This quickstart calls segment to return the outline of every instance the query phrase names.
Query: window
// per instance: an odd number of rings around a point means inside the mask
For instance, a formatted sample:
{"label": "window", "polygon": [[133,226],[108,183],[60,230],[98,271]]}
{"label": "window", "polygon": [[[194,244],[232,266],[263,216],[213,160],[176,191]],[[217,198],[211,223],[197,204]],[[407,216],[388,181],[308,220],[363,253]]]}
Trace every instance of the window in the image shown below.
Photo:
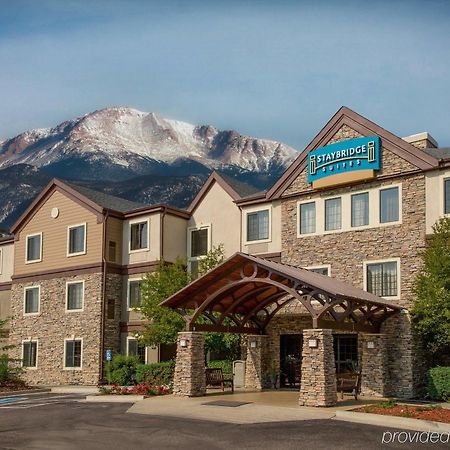
{"label": "window", "polygon": [[358,340],[356,335],[352,335],[334,335],[334,348],[336,371],[338,373],[340,373],[354,370],[354,366],[358,364]]}
{"label": "window", "polygon": [[306,234],[315,233],[316,229],[316,207],[315,202],[306,203],[300,204],[299,210],[300,220],[300,234]]}
{"label": "window", "polygon": [[128,348],[127,349],[127,354],[130,356],[138,356],[139,360],[143,363],[145,364],[146,360],[146,347],[143,345],[139,344],[138,340],[132,338],[128,338],[127,341]]}
{"label": "window", "polygon": [[326,266],[322,267],[310,268],[308,270],[312,272],[318,273],[324,275],[329,276],[329,268]]}
{"label": "window", "polygon": [[22,342],[22,366],[24,367],[33,368],[37,367],[37,341],[30,340]]}
{"label": "window", "polygon": [[397,296],[398,294],[398,278],[397,261],[390,261],[392,262],[373,263],[367,264],[366,267],[367,291],[382,297]]}
{"label": "window", "polygon": [[114,262],[116,261],[116,242],[114,241],[109,241],[108,250],[108,257],[109,261]]}
{"label": "window", "polygon": [[81,368],[82,360],[82,339],[74,339],[72,340],[65,340],[65,355],[64,368]]}
{"label": "window", "polygon": [[128,297],[128,308],[130,309],[139,307],[141,303],[141,280],[130,280],[129,282]]}
{"label": "window", "polygon": [[450,179],[445,179],[444,182],[444,213],[446,214],[450,214]]}
{"label": "window", "polygon": [[202,228],[200,229],[196,229],[191,231],[191,240],[190,257],[197,257],[206,255],[208,251],[208,228]]}
{"label": "window", "polygon": [[84,281],[77,281],[75,282],[68,282],[66,286],[66,310],[69,311],[83,310],[84,290]]}
{"label": "window", "polygon": [[37,262],[41,261],[42,245],[42,233],[33,235],[27,236],[26,241],[26,262],[28,263],[33,262]]}
{"label": "window", "polygon": [[380,223],[395,222],[399,220],[399,191],[398,187],[397,187],[380,190]]}
{"label": "window", "polygon": [[341,197],[337,198],[325,200],[325,231],[337,230],[341,229],[342,218],[341,211]]}
{"label": "window", "polygon": [[263,210],[261,211],[252,212],[247,214],[247,242],[253,241],[264,240],[269,239],[269,210]]}
{"label": "window", "polygon": [[86,251],[86,224],[83,224],[74,226],[68,228],[68,256],[72,256],[84,254]]}
{"label": "window", "polygon": [[351,196],[351,226],[354,227],[364,226],[369,224],[369,194],[367,193],[355,194]]}
{"label": "window", "polygon": [[24,300],[24,314],[39,314],[40,294],[40,286],[34,286],[25,288],[24,295],[25,299]]}
{"label": "window", "polygon": [[133,223],[130,226],[130,250],[132,251],[146,249],[148,248],[148,221],[143,221],[145,222]]}

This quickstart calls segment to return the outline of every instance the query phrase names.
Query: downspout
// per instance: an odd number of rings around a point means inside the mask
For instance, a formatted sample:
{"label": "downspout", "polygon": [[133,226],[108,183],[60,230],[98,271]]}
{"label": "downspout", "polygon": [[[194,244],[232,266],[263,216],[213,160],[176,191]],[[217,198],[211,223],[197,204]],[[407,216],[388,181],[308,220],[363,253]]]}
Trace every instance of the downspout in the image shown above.
{"label": "downspout", "polygon": [[109,213],[107,210],[104,215],[104,224],[102,232],[102,290],[101,313],[101,321],[100,328],[101,332],[100,339],[100,354],[99,369],[100,377],[103,378],[104,358],[104,345],[105,323],[106,301],[106,275],[107,265],[105,252],[106,248],[106,240],[107,232],[106,234],[107,222]]}

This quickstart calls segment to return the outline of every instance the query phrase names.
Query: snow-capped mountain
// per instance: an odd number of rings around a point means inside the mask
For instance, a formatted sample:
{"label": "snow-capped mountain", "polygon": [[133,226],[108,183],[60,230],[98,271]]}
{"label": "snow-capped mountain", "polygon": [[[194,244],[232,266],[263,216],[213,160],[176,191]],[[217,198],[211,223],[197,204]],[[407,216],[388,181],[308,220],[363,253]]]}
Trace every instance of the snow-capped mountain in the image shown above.
{"label": "snow-capped mountain", "polygon": [[211,126],[197,126],[182,122],[166,119],[157,114],[141,112],[130,108],[119,107],[100,110],[62,123],[54,128],[30,130],[0,143],[0,231],[8,229],[42,189],[54,176],[76,182],[107,193],[143,203],[165,203],[182,208],[188,206],[213,168],[219,169],[226,174],[245,182],[260,190],[267,188],[277,179],[297,153],[293,148],[277,142],[244,136],[235,131],[221,131]]}
{"label": "snow-capped mountain", "polygon": [[188,174],[182,169],[187,164],[200,164],[207,169],[233,167],[238,170],[257,172],[278,172],[283,169],[292,161],[297,153],[293,148],[278,142],[244,136],[235,131],[221,131],[209,125],[196,126],[183,122],[166,119],[155,113],[148,113],[125,107],[115,107],[99,110],[60,124],[53,128],[27,131],[13,138],[0,143],[0,169],[17,164],[26,164],[46,169],[49,174],[78,179],[126,179],[138,175],[151,174]]}

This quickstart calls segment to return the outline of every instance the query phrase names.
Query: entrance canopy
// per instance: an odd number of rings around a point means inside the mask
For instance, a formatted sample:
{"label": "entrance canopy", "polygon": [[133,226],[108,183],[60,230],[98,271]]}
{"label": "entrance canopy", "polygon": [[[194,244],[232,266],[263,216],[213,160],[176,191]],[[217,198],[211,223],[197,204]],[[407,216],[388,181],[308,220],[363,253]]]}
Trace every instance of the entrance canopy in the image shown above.
{"label": "entrance canopy", "polygon": [[264,334],[268,323],[280,309],[292,302],[299,302],[303,307],[304,313],[311,315],[313,328],[330,328],[378,333],[382,322],[403,308],[377,296],[327,276],[292,266],[275,262],[238,252],[217,267],[196,280],[163,302],[161,306],[169,307],[180,313],[185,319],[187,331],[217,331],[253,334]]}

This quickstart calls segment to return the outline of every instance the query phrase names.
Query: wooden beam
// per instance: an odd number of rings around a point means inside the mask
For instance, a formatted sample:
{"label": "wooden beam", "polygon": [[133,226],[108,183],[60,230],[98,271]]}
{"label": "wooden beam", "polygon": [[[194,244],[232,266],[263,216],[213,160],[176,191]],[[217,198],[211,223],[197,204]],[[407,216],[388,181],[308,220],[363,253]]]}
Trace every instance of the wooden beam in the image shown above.
{"label": "wooden beam", "polygon": [[217,332],[225,332],[243,334],[263,334],[263,331],[260,329],[255,327],[233,326],[229,326],[213,324],[189,324],[189,331],[194,331]]}

